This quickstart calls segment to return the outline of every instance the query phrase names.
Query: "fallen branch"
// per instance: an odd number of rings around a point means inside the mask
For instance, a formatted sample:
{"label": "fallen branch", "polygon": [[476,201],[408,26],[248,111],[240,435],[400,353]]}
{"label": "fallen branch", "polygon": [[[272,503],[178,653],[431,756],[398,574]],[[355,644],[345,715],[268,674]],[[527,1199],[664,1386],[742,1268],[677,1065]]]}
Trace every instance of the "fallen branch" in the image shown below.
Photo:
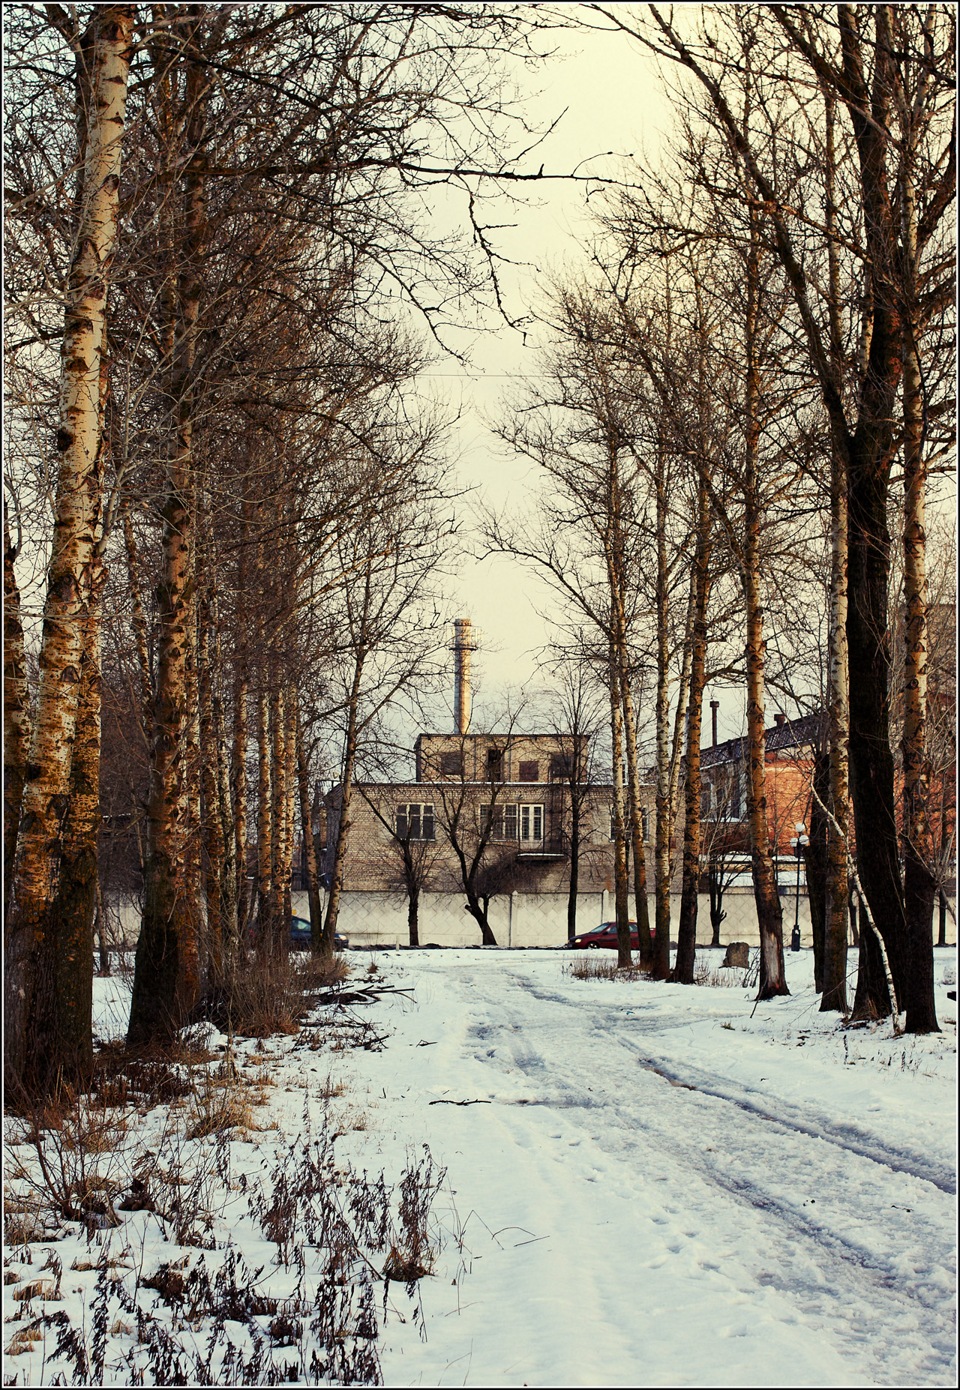
{"label": "fallen branch", "polygon": [[344,1006],[355,1004],[366,1004],[376,1002],[386,994],[402,995],[409,998],[411,993],[410,989],[387,985],[380,987],[366,987],[350,990],[343,990],[332,988],[317,992],[314,996],[314,1001],[320,1005],[337,1004]]}
{"label": "fallen branch", "polygon": [[429,1102],[429,1105],[446,1104],[461,1106],[468,1106],[476,1104],[489,1104],[492,1102],[488,1099],[450,1100],[444,1099],[437,1099]]}

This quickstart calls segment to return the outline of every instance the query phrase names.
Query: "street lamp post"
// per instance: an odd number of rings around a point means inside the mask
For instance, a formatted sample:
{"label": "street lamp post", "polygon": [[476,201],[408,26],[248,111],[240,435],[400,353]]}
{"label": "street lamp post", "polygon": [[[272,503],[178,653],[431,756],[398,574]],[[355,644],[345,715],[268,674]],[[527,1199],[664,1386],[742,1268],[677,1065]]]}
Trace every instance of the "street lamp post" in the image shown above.
{"label": "street lamp post", "polygon": [[805,824],[799,823],[795,824],[796,837],[791,842],[797,861],[795,907],[795,920],[791,937],[791,950],[795,952],[800,950],[801,938],[799,920],[800,873],[803,848],[809,844]]}

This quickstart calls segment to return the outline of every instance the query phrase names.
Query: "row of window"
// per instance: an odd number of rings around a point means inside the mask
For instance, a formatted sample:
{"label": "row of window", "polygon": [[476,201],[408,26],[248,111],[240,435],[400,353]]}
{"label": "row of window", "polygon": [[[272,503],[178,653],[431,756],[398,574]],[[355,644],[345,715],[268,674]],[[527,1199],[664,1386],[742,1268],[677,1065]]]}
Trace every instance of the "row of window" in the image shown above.
{"label": "row of window", "polygon": [[[480,822],[490,839],[497,841],[541,842],[544,836],[544,808],[542,804],[512,803],[492,807],[488,805],[480,807]],[[402,839],[434,841],[435,837],[435,809],[433,803],[404,803],[397,806],[395,823],[397,837]]]}
{"label": "row of window", "polygon": [[[480,823],[492,841],[539,843],[544,839],[544,805],[532,803],[507,803],[495,806],[485,805],[480,807]],[[435,803],[406,803],[398,805],[396,812],[396,836],[401,839],[434,841],[435,837]],[[648,824],[646,807],[641,809],[643,839],[648,840]],[[616,836],[612,811],[609,828],[611,841]]]}
{"label": "row of window", "polygon": [[701,796],[701,814],[707,819],[740,819],[743,813],[743,801],[741,791],[739,771],[735,768],[725,768],[720,770],[703,785]]}
{"label": "row of window", "polygon": [[518,841],[524,843],[542,842],[544,835],[544,807],[539,804],[519,803],[481,807],[481,824],[489,833],[490,838],[495,841]]}
{"label": "row of window", "polygon": [[[464,778],[464,756],[461,750],[440,754],[439,770],[442,777]],[[573,761],[571,755],[553,754],[549,762],[549,777],[551,781],[569,780],[573,769]],[[504,751],[497,749],[488,749],[486,756],[486,780],[500,782],[504,780]],[[523,759],[518,762],[516,780],[523,783],[537,783],[541,781],[541,764],[535,759]]]}

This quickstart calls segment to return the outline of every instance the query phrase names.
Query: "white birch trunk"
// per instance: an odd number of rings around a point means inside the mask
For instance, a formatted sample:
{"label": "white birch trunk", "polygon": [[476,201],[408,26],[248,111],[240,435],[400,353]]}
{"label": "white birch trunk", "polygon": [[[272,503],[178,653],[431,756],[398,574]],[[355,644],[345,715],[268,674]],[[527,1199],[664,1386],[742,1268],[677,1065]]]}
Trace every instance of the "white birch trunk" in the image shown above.
{"label": "white birch trunk", "polygon": [[5,993],[8,1079],[16,1086],[24,1081],[28,1060],[34,989],[33,968],[46,914],[56,895],[60,872],[61,828],[69,794],[73,746],[76,734],[85,620],[101,505],[100,442],[101,369],[104,356],[107,297],[118,226],[118,196],[134,9],[131,5],[108,5],[94,8],[84,160],[77,234],[68,282],[62,355],[59,425],[56,441],[59,455],[54,537],[47,577],[36,719],[22,801],[14,906],[5,943]]}

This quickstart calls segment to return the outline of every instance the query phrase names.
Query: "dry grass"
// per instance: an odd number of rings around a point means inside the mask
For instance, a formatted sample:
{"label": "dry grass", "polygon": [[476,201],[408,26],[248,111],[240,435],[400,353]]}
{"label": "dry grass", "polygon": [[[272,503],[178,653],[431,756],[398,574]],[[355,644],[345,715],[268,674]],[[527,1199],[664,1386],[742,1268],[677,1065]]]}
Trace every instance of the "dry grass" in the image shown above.
{"label": "dry grass", "polygon": [[591,953],[590,955],[580,956],[564,964],[563,974],[578,980],[597,980],[634,979],[639,978],[640,972],[634,967],[618,969],[616,959],[612,954],[610,956]]}
{"label": "dry grass", "polygon": [[250,1100],[243,1086],[233,1081],[213,1080],[198,1093],[195,1103],[194,1120],[187,1126],[186,1139],[193,1140],[220,1134],[233,1129],[249,1130],[256,1129]]}
{"label": "dry grass", "polygon": [[35,1279],[15,1290],[13,1294],[14,1302],[25,1302],[37,1299],[46,1301],[59,1300],[60,1296],[57,1284],[53,1279]]}
{"label": "dry grass", "polygon": [[297,964],[297,971],[304,989],[325,988],[335,984],[344,982],[350,974],[350,967],[342,954],[335,954],[329,957],[308,955],[302,956]]}
{"label": "dry grass", "polygon": [[34,1345],[43,1340],[43,1333],[34,1323],[14,1333],[4,1352],[5,1356],[13,1356],[22,1355],[32,1350]]}
{"label": "dry grass", "polygon": [[345,1095],[346,1087],[344,1083],[340,1081],[334,1081],[332,1077],[328,1075],[326,1079],[321,1083],[318,1092],[319,1098],[327,1100]]}
{"label": "dry grass", "polygon": [[[331,1160],[337,1135],[367,1128],[368,1118],[329,1072],[320,1083],[322,1131],[289,1141],[255,1139],[254,1107],[265,1104],[279,1077],[269,1075],[274,1049],[259,1042],[250,1065],[241,1065],[231,1045],[215,1054],[194,1042],[149,1056],[110,1049],[88,1093],[10,1118],[10,1134],[18,1142],[8,1155],[7,1239],[17,1244],[4,1275],[17,1309],[6,1354],[23,1357],[56,1328],[57,1346],[44,1345],[44,1367],[57,1363],[55,1383],[104,1384],[105,1355],[129,1355],[131,1369],[145,1384],[208,1384],[211,1360],[234,1353],[235,1323],[268,1316],[271,1347],[291,1347],[303,1368],[309,1352],[311,1384],[379,1384],[376,1272],[410,1288],[435,1267],[439,1227],[430,1213],[443,1179],[426,1150],[395,1185]],[[275,1264],[283,1270],[317,1268],[316,1294],[281,1298],[246,1267],[231,1228],[240,1223],[276,1245]],[[62,1264],[55,1255],[37,1267],[29,1245],[54,1243],[72,1222],[87,1230],[87,1251],[70,1264],[69,1287],[83,1274],[96,1275],[97,1323],[90,1320],[88,1303],[78,1319],[59,1298]],[[109,1228],[123,1224],[131,1212],[147,1212],[182,1259],[152,1268],[127,1245],[130,1265],[108,1254]],[[290,961],[286,1018],[301,1018],[310,1006],[309,991],[335,988],[347,975],[346,962]],[[240,1187],[231,1174],[232,1145],[257,1140],[274,1158],[260,1181]],[[382,1043],[371,1023],[355,1019],[348,1029],[332,1029],[342,1046],[375,1047]],[[191,1252],[223,1247],[227,1255],[208,1279]],[[255,1025],[264,1024],[262,983],[251,982]],[[114,1266],[130,1271],[122,1280],[114,1276]],[[363,984],[375,983],[377,972],[367,972]],[[317,1086],[305,1070],[300,1084]],[[146,1126],[136,1117],[155,1110]]]}
{"label": "dry grass", "polygon": [[311,1008],[317,993],[345,980],[350,970],[342,956],[324,957],[302,952],[276,957],[264,957],[250,952],[239,961],[232,980],[206,1001],[203,1015],[225,1032],[262,1039],[279,1034],[293,1035],[299,1032],[302,1020]]}
{"label": "dry grass", "polygon": [[697,957],[694,969],[694,983],[699,986],[718,988],[743,988],[746,983],[746,973],[742,968],[732,967],[713,967],[707,960]]}

